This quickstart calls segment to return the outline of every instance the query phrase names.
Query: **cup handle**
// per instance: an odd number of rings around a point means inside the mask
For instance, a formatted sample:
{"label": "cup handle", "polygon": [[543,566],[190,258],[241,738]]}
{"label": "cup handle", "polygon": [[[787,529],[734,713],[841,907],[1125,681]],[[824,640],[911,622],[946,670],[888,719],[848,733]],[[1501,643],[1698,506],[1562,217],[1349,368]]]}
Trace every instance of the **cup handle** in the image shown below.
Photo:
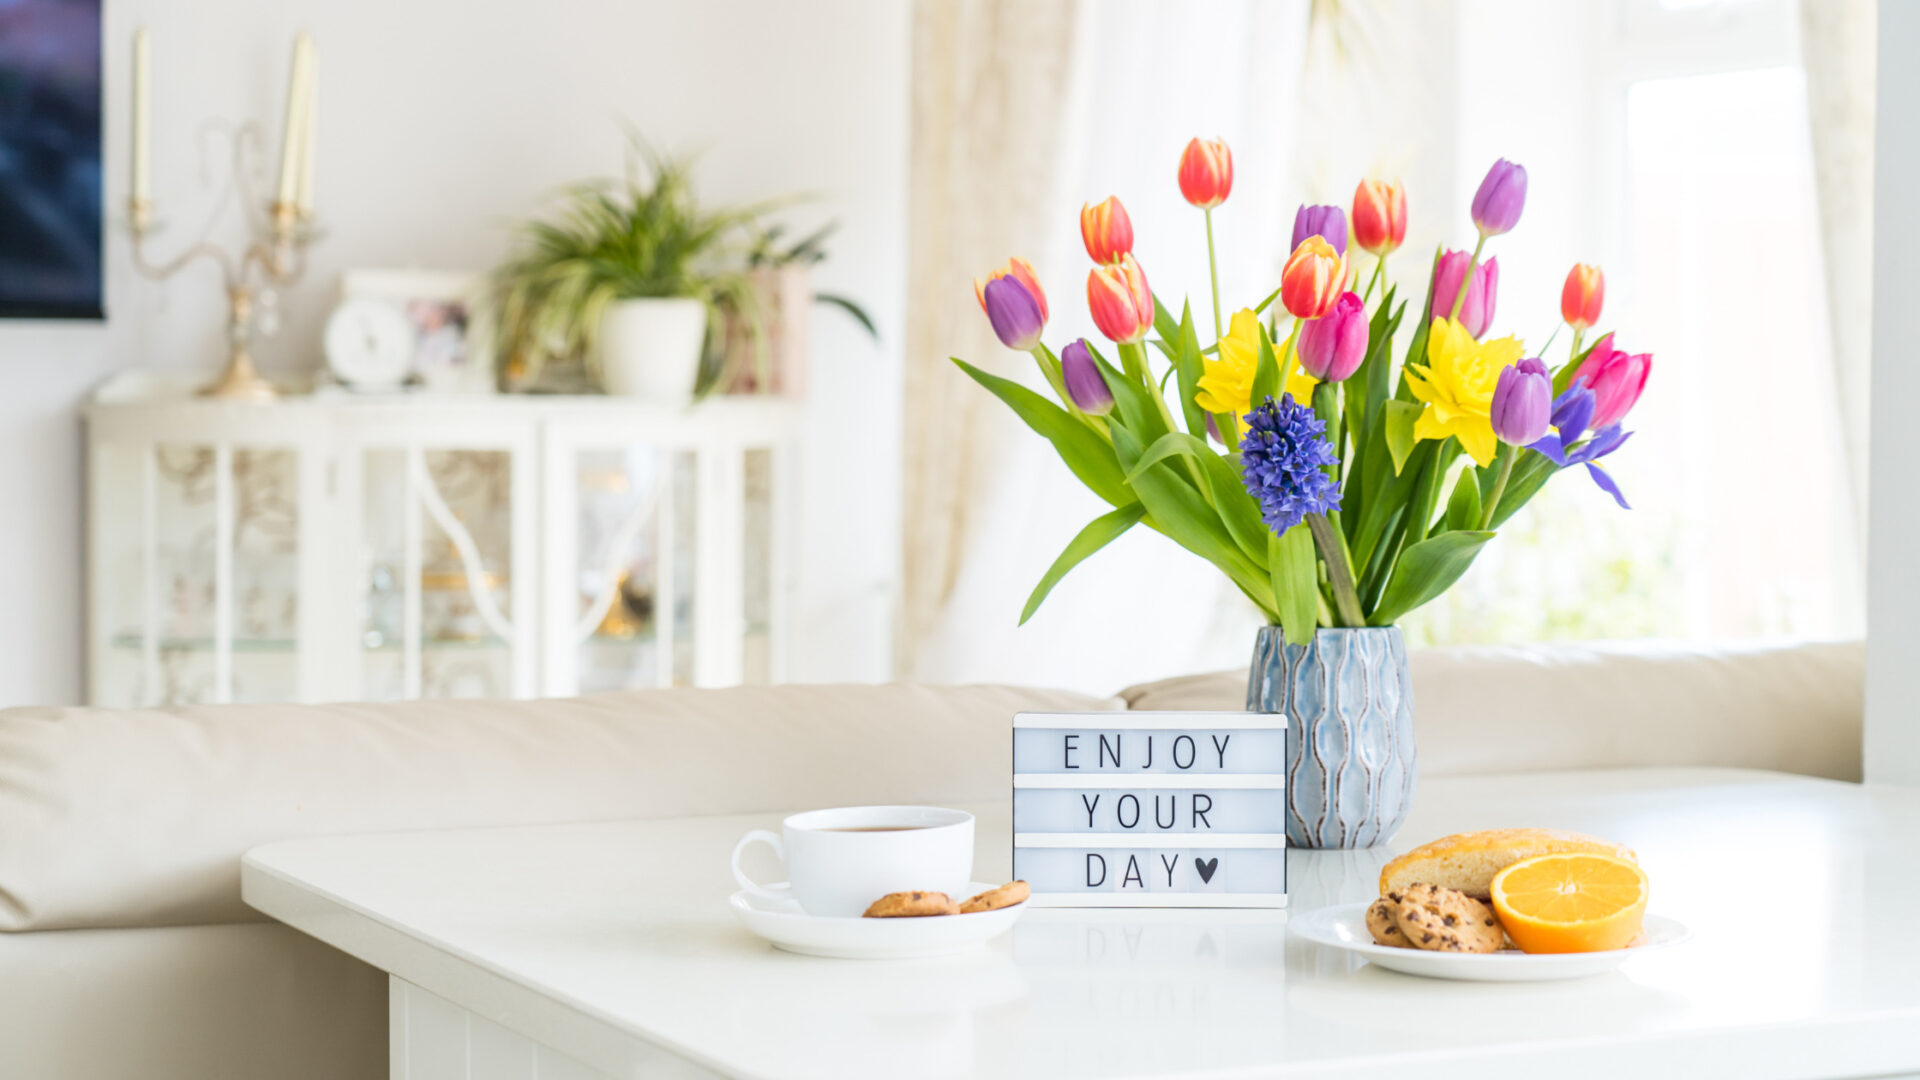
{"label": "cup handle", "polygon": [[790,894],[763,886],[751,880],[744,871],[741,864],[742,853],[755,842],[768,844],[780,860],[785,863],[784,843],[780,834],[766,830],[751,830],[737,842],[731,857],[732,873],[737,883],[747,892],[764,900],[779,901],[788,899]]}

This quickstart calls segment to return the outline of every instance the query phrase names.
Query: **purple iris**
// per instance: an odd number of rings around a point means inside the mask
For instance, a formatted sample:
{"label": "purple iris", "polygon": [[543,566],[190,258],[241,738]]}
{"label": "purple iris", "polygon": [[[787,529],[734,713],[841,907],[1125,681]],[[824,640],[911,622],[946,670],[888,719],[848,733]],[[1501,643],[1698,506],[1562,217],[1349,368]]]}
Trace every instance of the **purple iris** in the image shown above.
{"label": "purple iris", "polygon": [[1264,521],[1275,534],[1281,534],[1311,514],[1338,510],[1341,498],[1337,483],[1325,469],[1338,461],[1325,435],[1325,426],[1308,406],[1297,404],[1289,393],[1276,401],[1271,397],[1244,416],[1250,428],[1240,442],[1243,485],[1259,504]]}
{"label": "purple iris", "polygon": [[1595,463],[1623,446],[1633,433],[1622,430],[1619,422],[1595,432],[1586,442],[1574,445],[1586,431],[1595,409],[1594,392],[1583,384],[1574,384],[1554,400],[1551,422],[1556,431],[1550,432],[1528,446],[1563,467],[1584,463],[1597,486],[1613,497],[1622,509],[1632,509],[1609,472]]}
{"label": "purple iris", "polygon": [[1292,235],[1290,250],[1297,250],[1302,242],[1312,236],[1319,235],[1343,257],[1346,253],[1348,237],[1347,221],[1344,210],[1340,206],[1324,205],[1301,205],[1297,210]]}
{"label": "purple iris", "polygon": [[1010,275],[995,278],[986,284],[983,291],[983,303],[995,333],[1006,347],[1021,351],[1032,350],[1039,342],[1046,320],[1039,303],[1020,281]]}
{"label": "purple iris", "polygon": [[1073,404],[1088,415],[1103,416],[1111,412],[1115,404],[1113,396],[1092,357],[1084,338],[1080,338],[1067,345],[1061,352],[1062,376],[1067,393]]}
{"label": "purple iris", "polygon": [[1502,158],[1493,165],[1477,190],[1471,206],[1472,219],[1483,237],[1503,234],[1516,226],[1523,212],[1527,190],[1527,173],[1524,167]]}

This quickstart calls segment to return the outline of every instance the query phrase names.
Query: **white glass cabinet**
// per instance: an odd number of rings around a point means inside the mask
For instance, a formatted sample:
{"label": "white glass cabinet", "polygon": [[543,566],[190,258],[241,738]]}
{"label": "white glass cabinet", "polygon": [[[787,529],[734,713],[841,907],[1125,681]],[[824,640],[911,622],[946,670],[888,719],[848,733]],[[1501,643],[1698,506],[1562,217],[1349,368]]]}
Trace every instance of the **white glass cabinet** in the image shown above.
{"label": "white glass cabinet", "polygon": [[773,398],[719,398],[682,410],[604,397],[461,396],[320,394],[264,405],[198,400],[186,384],[138,371],[111,380],[87,406],[89,701],[118,706],[240,701],[387,700],[418,697],[551,696],[642,686],[716,686],[781,680],[786,650],[795,405]]}

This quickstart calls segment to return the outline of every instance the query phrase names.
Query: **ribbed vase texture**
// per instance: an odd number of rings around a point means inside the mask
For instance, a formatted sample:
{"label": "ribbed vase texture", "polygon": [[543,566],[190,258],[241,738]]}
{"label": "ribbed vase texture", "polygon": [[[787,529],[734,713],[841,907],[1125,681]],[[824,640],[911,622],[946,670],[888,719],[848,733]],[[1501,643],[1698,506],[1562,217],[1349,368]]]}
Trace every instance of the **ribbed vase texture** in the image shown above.
{"label": "ribbed vase texture", "polygon": [[1284,713],[1288,718],[1287,827],[1291,845],[1308,848],[1362,848],[1388,842],[1405,819],[1415,790],[1415,748],[1410,671],[1403,637],[1397,627],[1320,629],[1309,647],[1287,645],[1280,627],[1266,627],[1259,632],[1250,669],[1247,710]]}

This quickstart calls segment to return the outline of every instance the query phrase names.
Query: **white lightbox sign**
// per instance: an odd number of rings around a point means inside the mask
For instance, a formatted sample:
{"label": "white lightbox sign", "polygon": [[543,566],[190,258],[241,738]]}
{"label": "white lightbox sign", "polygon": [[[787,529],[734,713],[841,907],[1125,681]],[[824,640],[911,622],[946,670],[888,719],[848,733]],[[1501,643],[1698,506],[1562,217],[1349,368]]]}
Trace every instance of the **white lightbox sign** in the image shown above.
{"label": "white lightbox sign", "polygon": [[1276,714],[1205,712],[1020,713],[1013,721],[1013,855],[1015,876],[1028,882],[1036,906],[1284,907],[1286,903],[1286,719]]}

